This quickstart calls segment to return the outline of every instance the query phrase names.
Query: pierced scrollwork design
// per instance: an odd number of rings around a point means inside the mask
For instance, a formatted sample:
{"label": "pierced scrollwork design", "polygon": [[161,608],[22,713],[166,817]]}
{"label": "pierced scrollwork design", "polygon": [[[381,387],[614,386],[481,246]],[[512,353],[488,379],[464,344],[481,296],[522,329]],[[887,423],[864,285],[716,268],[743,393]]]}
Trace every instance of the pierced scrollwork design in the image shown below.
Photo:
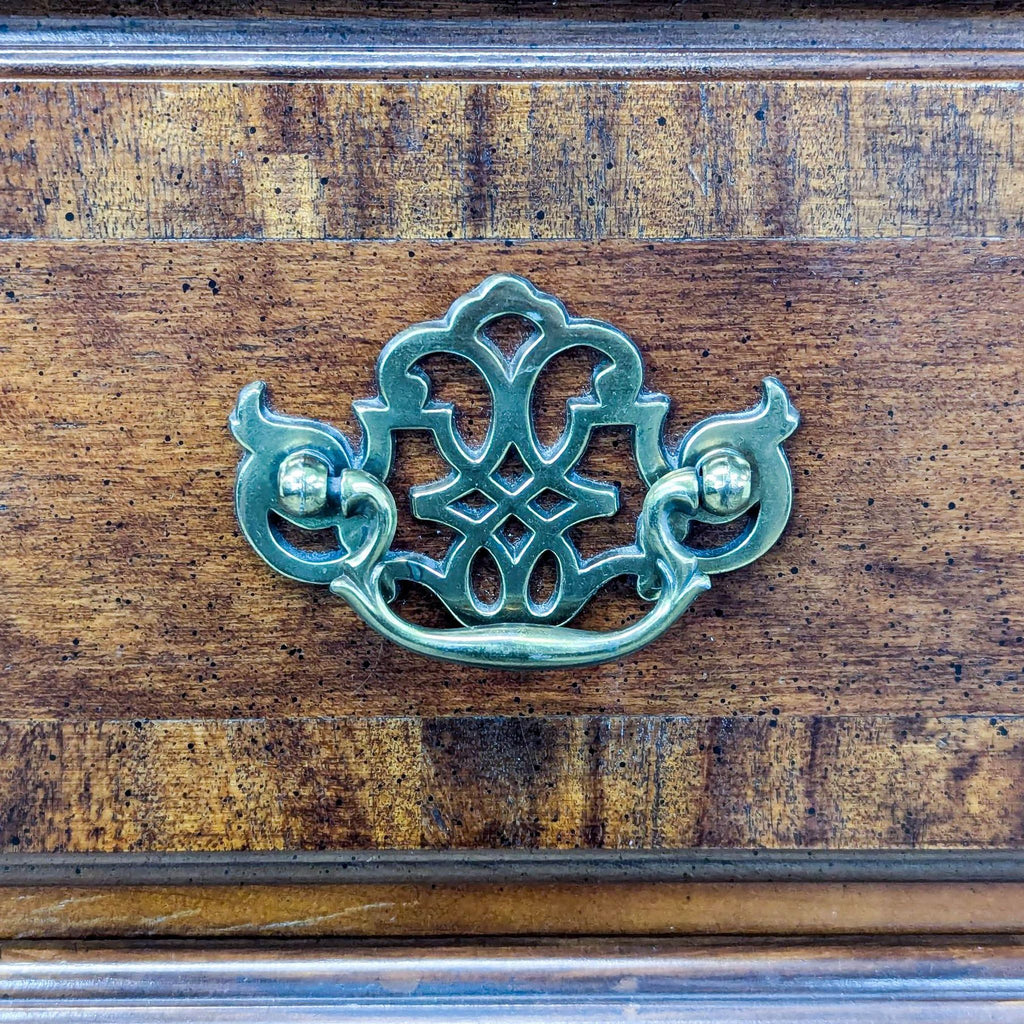
{"label": "pierced scrollwork design", "polygon": [[[243,388],[229,422],[234,435],[246,450],[236,480],[236,508],[245,537],[271,566],[294,579],[331,586],[371,625],[405,647],[446,659],[508,667],[584,665],[625,655],[661,634],[710,583],[709,575],[732,570],[760,556],[778,539],[791,511],[792,483],[782,443],[798,425],[798,416],[780,382],[766,377],[759,406],[742,413],[709,417],[693,428],[674,451],[662,441],[669,399],[644,389],[642,354],[626,335],[605,322],[570,317],[562,304],[517,276],[495,275],[455,302],[443,320],[412,326],[387,343],[377,362],[378,396],[353,403],[363,434],[357,450],[335,429],[317,421],[283,416],[269,410],[262,381]],[[570,535],[581,523],[618,512],[616,487],[587,477],[578,468],[595,428],[630,427],[636,464],[648,491],[632,543],[584,559]],[[448,527],[457,537],[442,558],[392,548],[398,512],[387,483],[392,474],[396,432],[427,431],[451,471],[442,479],[412,487],[409,500],[414,517]],[[534,389],[554,356],[580,346],[598,354],[589,393],[567,401],[565,429],[553,445],[538,438],[530,410]],[[437,352],[464,359],[482,376],[492,399],[492,414],[485,438],[473,445],[460,434],[452,405],[435,397],[423,361]],[[655,605],[637,624],[600,634],[566,627],[597,590],[618,576],[636,577],[639,594]],[[432,590],[464,628],[444,630],[414,626],[392,608],[397,583],[410,580]],[[686,545],[691,522],[724,523],[746,516],[749,521],[737,538],[711,551]],[[510,358],[488,337],[488,327],[510,314],[527,321],[531,333]],[[299,549],[287,541],[281,520],[306,530],[333,530],[337,546],[321,553]],[[477,594],[472,579],[474,559],[485,550],[496,565],[500,589],[490,601]],[[539,601],[532,596],[531,580],[544,556],[553,556],[558,575],[550,595]]]}

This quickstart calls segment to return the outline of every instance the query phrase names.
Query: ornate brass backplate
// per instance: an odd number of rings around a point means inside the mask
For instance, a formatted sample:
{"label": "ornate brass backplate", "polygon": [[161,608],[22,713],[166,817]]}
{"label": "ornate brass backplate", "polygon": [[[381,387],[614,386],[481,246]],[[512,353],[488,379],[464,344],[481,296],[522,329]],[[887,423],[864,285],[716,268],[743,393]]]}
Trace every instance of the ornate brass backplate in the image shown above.
{"label": "ornate brass backplate", "polygon": [[[662,437],[669,399],[644,390],[642,353],[626,335],[605,322],[570,317],[561,302],[519,277],[499,273],[454,302],[443,320],[419,324],[400,333],[383,348],[377,364],[378,396],[353,403],[364,434],[358,448],[325,422],[279,415],[268,408],[262,381],[244,387],[230,418],[231,431],[246,451],[236,477],[236,509],[244,535],[268,564],[290,578],[326,586],[345,599],[367,623],[397,643],[426,655],[474,664],[514,668],[583,665],[626,655],[662,634],[710,583],[709,576],[744,566],[768,550],[780,536],[791,512],[792,480],[782,445],[800,420],[779,380],[766,378],[756,408],[703,419],[671,450]],[[616,514],[619,504],[615,486],[587,478],[577,468],[595,427],[630,426],[636,463],[647,490],[633,543],[584,559],[570,533],[584,521]],[[445,478],[410,489],[412,516],[450,528],[457,538],[440,561],[421,553],[391,549],[399,514],[387,483],[392,473],[395,431],[428,431],[451,471]],[[539,442],[530,411],[535,384],[552,357],[577,346],[598,352],[589,394],[568,400],[565,431],[550,448]],[[489,388],[493,409],[486,438],[474,446],[459,433],[452,404],[435,399],[421,361],[436,352],[459,356],[478,370]],[[654,605],[641,620],[617,631],[593,632],[565,626],[603,585],[620,576],[635,577],[639,594]],[[409,623],[392,606],[400,580],[429,587],[463,627],[435,630]],[[724,523],[746,517],[745,529],[721,548],[703,549],[686,545],[691,522]],[[534,329],[509,359],[485,333],[492,323],[512,314]],[[476,593],[471,576],[474,558],[485,549],[499,570],[500,593],[489,602]],[[286,539],[280,520],[306,530],[333,530],[337,547],[324,553],[300,549]],[[531,596],[531,577],[544,553],[551,553],[559,570],[553,592],[540,603]],[[504,528],[514,518],[518,535]]]}

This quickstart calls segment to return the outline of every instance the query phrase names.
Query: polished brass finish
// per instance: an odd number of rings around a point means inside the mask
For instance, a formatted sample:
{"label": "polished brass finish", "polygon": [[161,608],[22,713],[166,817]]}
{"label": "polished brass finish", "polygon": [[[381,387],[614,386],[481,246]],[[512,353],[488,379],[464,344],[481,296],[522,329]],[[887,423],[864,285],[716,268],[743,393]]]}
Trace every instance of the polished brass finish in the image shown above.
{"label": "polished brass finish", "polygon": [[[712,416],[695,426],[673,451],[662,440],[669,399],[644,390],[642,355],[628,337],[607,323],[570,317],[560,302],[517,277],[497,274],[454,303],[445,319],[404,330],[383,349],[377,365],[378,397],[353,403],[364,433],[357,452],[342,435],[323,423],[283,416],[268,410],[262,382],[244,387],[231,418],[231,430],[247,451],[239,469],[235,495],[239,520],[249,542],[272,567],[293,578],[329,586],[378,631],[411,650],[451,660],[509,668],[581,665],[624,656],[662,634],[710,583],[709,574],[730,571],[759,557],[779,538],[790,513],[793,483],[781,444],[797,426],[798,416],[780,382],[766,377],[761,404],[743,413]],[[572,539],[572,529],[588,520],[613,515],[619,508],[617,488],[585,477],[577,468],[595,427],[631,426],[635,461],[648,490],[632,544],[584,559]],[[391,549],[399,514],[386,482],[392,473],[396,431],[427,430],[452,471],[441,480],[415,486],[409,494],[414,517],[449,527],[458,536],[442,559]],[[574,347],[594,348],[601,356],[589,394],[568,400],[566,430],[552,446],[541,445],[532,422],[531,401],[536,382],[553,356]],[[473,446],[459,433],[451,404],[435,400],[421,360],[439,351],[464,358],[483,376],[492,397],[493,411],[486,439]],[[646,616],[621,630],[599,633],[565,627],[599,588],[620,575],[636,577],[639,595],[655,604]],[[431,589],[464,628],[428,629],[404,621],[392,607],[398,582],[411,581]],[[739,536],[715,549],[700,549],[685,544],[690,522],[726,523],[747,516]],[[486,336],[487,326],[509,314],[528,320],[533,332],[510,359]],[[285,540],[278,518],[308,530],[335,530],[337,550],[312,553]],[[474,591],[473,560],[486,551],[498,569],[500,593],[489,601]],[[557,565],[557,581],[550,596],[539,602],[531,594],[531,580],[546,553]]]}
{"label": "polished brass finish", "polygon": [[298,517],[318,515],[326,507],[328,498],[328,484],[331,468],[327,461],[314,452],[300,451],[292,454],[282,461],[278,474],[278,494],[282,507]]}
{"label": "polished brass finish", "polygon": [[713,451],[703,458],[697,468],[700,479],[701,505],[709,513],[720,516],[736,516],[749,506],[753,488],[753,472],[749,461],[736,451],[727,448]]}

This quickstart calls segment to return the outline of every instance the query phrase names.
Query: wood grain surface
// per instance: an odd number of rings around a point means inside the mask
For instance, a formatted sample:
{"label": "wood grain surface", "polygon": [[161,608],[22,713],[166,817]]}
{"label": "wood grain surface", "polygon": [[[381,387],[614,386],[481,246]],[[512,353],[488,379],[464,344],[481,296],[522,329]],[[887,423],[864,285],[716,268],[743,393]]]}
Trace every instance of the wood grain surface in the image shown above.
{"label": "wood grain surface", "polygon": [[480,885],[373,885],[123,886],[96,888],[85,886],[0,886],[0,939],[211,938],[218,939],[332,937],[393,938],[475,936],[831,935],[1020,934],[1024,885],[1011,883],[965,885],[926,883],[661,883],[646,884]]}
{"label": "wood grain surface", "polygon": [[1019,717],[875,717],[706,718],[616,717],[270,720],[197,721],[5,722],[2,727],[3,841],[9,852],[401,848],[554,848],[809,847],[888,848],[1022,846],[1024,831],[1019,801],[1024,720]]}
{"label": "wood grain surface", "polygon": [[[1024,252],[1018,242],[749,242],[685,244],[18,243],[4,245],[0,403],[5,431],[0,477],[6,801],[4,841],[42,850],[195,849],[360,846],[1017,845],[1021,839],[1022,549],[1019,301]],[[644,346],[652,385],[674,398],[674,431],[711,412],[749,405],[761,375],[775,372],[790,386],[805,423],[789,445],[798,486],[793,524],[777,548],[755,565],[720,580],[671,633],[635,657],[582,672],[498,674],[428,661],[386,644],[336,599],[268,572],[236,533],[230,487],[238,451],[224,423],[239,386],[267,378],[282,410],[327,418],[350,430],[349,401],[373,392],[372,367],[379,346],[404,325],[443,313],[448,301],[495,269],[517,271],[561,295],[574,312],[613,320]],[[630,488],[624,446],[606,445],[590,469]],[[635,609],[621,593],[588,613],[596,626],[618,622]],[[426,452],[407,449],[408,481],[437,472]],[[542,428],[557,423],[564,397],[552,393],[539,412]],[[459,407],[475,396],[465,379],[444,382]],[[578,381],[570,366],[553,389]]]}
{"label": "wood grain surface", "polygon": [[[4,705],[7,716],[69,719],[558,713],[739,715],[1016,713],[1024,658],[1019,315],[1024,246],[1008,243],[848,244],[781,243],[534,245],[7,244],[2,313],[3,493]],[[442,314],[450,301],[497,269],[519,272],[565,299],[574,312],[613,321],[644,347],[651,386],[672,396],[674,434],[708,414],[752,405],[761,376],[774,373],[788,385],[805,422],[789,444],[797,489],[794,517],[782,542],[758,563],[717,582],[673,631],[638,657],[577,672],[498,674],[426,660],[385,643],[330,594],[269,573],[236,531],[231,483],[240,452],[225,421],[242,384],[268,379],[280,410],[326,419],[352,431],[351,400],[374,393],[373,366],[380,347],[403,326]],[[586,470],[621,484],[627,508],[642,492],[625,440],[614,435],[599,440]],[[395,490],[444,475],[438,459],[415,445],[401,451]],[[556,427],[577,384],[571,365],[536,406],[541,431]],[[472,413],[481,388],[465,374],[442,380],[442,392]],[[623,594],[588,613],[605,625],[637,610]],[[633,529],[625,512],[611,525]]]}
{"label": "wood grain surface", "polygon": [[[1024,847],[1024,617],[1024,430],[1021,426],[1024,186],[1018,134],[1024,99],[1020,81],[556,81],[5,81],[0,95],[0,577],[0,844],[18,852],[405,848]],[[452,300],[494,271],[520,272],[582,314],[615,322],[645,350],[649,386],[672,396],[674,435],[702,416],[752,405],[762,376],[779,375],[804,417],[789,447],[797,483],[794,517],[780,545],[755,565],[719,580],[672,632],[634,658],[576,673],[509,674],[432,663],[388,645],[328,594],[274,576],[239,537],[231,505],[237,450],[225,422],[241,385],[265,378],[281,411],[324,418],[351,432],[350,401],[371,394],[376,353],[399,328],[441,315]],[[191,928],[290,928],[311,919],[310,933],[383,928],[373,894],[343,887],[203,894],[126,893],[117,926],[116,893],[2,890],[4,934],[185,933]],[[485,921],[490,894],[436,913],[421,892],[394,932],[538,927],[540,908],[552,908],[551,929],[599,928],[578,890],[568,910],[546,889]],[[718,905],[738,931],[768,927],[769,896],[679,889],[658,919],[655,889],[636,898],[638,930],[695,927]],[[622,485],[623,511],[593,543],[629,532],[641,493],[621,435],[597,443],[586,471]],[[831,919],[810,894],[788,920],[874,930],[925,891],[878,891],[855,913]],[[997,930],[1020,924],[1019,892],[988,890],[958,920]],[[586,383],[587,365],[560,366],[537,408],[542,431],[556,430],[567,397]],[[478,385],[439,366],[439,388],[458,405],[466,432],[482,430]],[[438,475],[437,461],[413,439],[403,446],[396,492]],[[641,607],[618,589],[586,614],[596,628],[619,624]],[[957,901],[937,890],[917,925],[953,928]],[[437,544],[404,516],[405,539]],[[402,611],[430,614],[411,594]]]}
{"label": "wood grain surface", "polygon": [[6,202],[0,208],[0,236],[45,238],[556,239],[750,237],[877,238],[1020,235],[1024,221],[1024,159],[1014,125],[1024,118],[1024,93],[1019,82],[896,81],[752,82],[128,82],[12,81],[0,87],[0,154]]}

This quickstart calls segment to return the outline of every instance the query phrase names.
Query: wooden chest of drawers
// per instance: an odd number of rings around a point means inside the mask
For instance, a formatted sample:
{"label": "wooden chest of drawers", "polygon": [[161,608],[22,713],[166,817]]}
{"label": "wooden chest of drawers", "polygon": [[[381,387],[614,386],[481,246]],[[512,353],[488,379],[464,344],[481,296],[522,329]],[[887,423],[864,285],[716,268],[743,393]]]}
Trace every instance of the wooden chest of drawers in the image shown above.
{"label": "wooden chest of drawers", "polygon": [[[548,10],[468,4],[446,9],[335,6],[314,22],[297,10],[42,9],[9,19],[0,46],[3,195],[0,235],[0,934],[24,939],[145,938],[1017,932],[1024,922],[1024,682],[1024,354],[1024,175],[1017,128],[1024,116],[1024,24],[1016,12],[957,7],[741,11],[711,5],[586,5]],[[616,324],[643,352],[647,387],[670,396],[673,438],[703,416],[753,405],[762,377],[784,380],[803,421],[787,445],[794,481],[793,516],[780,542],[759,561],[719,580],[668,633],[635,655],[582,669],[502,671],[431,660],[386,642],[332,595],[271,573],[241,537],[232,498],[239,451],[226,422],[242,385],[266,379],[278,409],[327,421],[358,438],[351,402],[374,394],[377,352],[403,328],[440,317],[454,300],[497,272],[521,275],[580,315]],[[619,488],[622,512],[597,530],[595,543],[627,543],[644,495],[626,431],[595,434],[586,472]],[[566,358],[533,408],[539,431],[555,436],[592,366]],[[487,389],[448,367],[438,378],[468,437],[486,430]],[[437,476],[436,453],[416,435],[401,441],[393,492]],[[604,594],[580,621],[592,629],[617,629],[641,614],[624,586]],[[399,536],[410,545],[439,542],[399,501]],[[399,596],[404,613],[431,616],[420,595]]]}

